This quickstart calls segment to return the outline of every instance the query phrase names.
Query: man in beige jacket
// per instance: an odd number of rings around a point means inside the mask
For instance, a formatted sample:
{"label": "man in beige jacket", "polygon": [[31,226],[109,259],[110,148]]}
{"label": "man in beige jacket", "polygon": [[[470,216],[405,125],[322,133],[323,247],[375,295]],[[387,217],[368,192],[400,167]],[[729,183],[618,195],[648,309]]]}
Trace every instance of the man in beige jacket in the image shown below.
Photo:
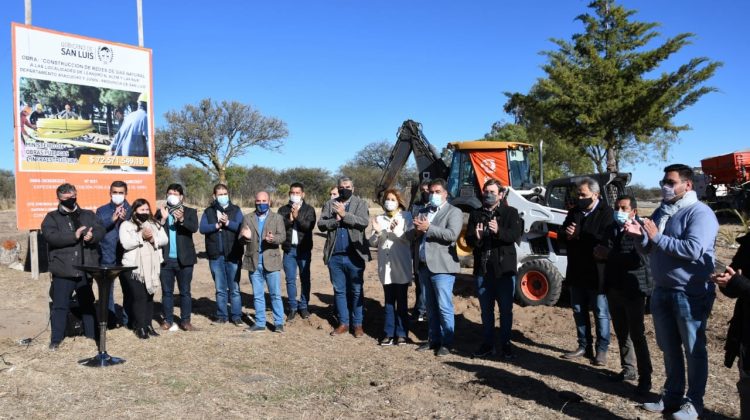
{"label": "man in beige jacket", "polygon": [[270,198],[268,192],[262,191],[255,194],[256,211],[245,215],[240,235],[246,244],[243,265],[249,272],[254,297],[255,325],[245,329],[250,332],[262,332],[266,330],[264,284],[267,284],[272,306],[274,322],[274,332],[282,333],[284,328],[284,314],[281,293],[281,283],[282,255],[281,244],[285,241],[286,230],[282,216],[270,210]]}

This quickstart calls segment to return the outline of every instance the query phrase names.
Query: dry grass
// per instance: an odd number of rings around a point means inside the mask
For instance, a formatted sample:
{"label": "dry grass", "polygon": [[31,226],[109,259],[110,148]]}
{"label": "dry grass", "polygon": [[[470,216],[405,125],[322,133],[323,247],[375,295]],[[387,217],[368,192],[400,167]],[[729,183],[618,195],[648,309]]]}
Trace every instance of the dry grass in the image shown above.
{"label": "dry grass", "polygon": [[[319,254],[324,240],[317,236],[313,257],[312,318],[305,320],[297,319],[287,325],[286,334],[263,333],[252,336],[231,325],[213,326],[207,317],[213,310],[214,291],[205,259],[200,260],[193,279],[194,323],[201,331],[166,333],[151,340],[140,340],[123,328],[108,332],[109,353],[127,359],[125,364],[98,370],[77,365],[78,360],[96,354],[94,342],[81,338],[66,340],[58,352],[48,352],[49,330],[45,331],[47,279],[32,283],[28,274],[0,268],[0,287],[4,292],[0,310],[0,418],[77,418],[94,415],[122,418],[168,417],[173,418],[516,418],[645,418],[632,392],[635,385],[611,383],[606,376],[619,370],[617,348],[613,340],[608,367],[599,369],[584,361],[560,360],[559,354],[576,346],[571,311],[564,307],[515,308],[514,335],[518,358],[510,362],[469,358],[481,339],[479,311],[471,276],[461,276],[455,287],[457,354],[441,358],[414,351],[414,345],[385,348],[376,345],[382,322],[382,289],[376,278],[376,263],[368,264],[365,283],[366,307],[365,338],[329,337],[328,305],[331,301],[331,287]],[[734,384],[738,373],[722,366],[724,335],[734,302],[718,296],[708,330],[710,367],[705,419],[739,416],[738,401]],[[658,387],[663,381],[662,359],[654,341],[651,319],[647,319],[647,331],[655,370],[653,383]],[[566,403],[558,392],[571,390],[584,398],[581,403]],[[247,275],[243,272],[242,287],[245,306],[251,303]],[[41,331],[41,335],[28,346],[20,346],[15,341]],[[418,324],[412,335],[413,340],[425,339],[425,324]],[[721,248],[719,257],[726,262],[734,251]],[[196,235],[196,243],[202,247],[202,239]]]}

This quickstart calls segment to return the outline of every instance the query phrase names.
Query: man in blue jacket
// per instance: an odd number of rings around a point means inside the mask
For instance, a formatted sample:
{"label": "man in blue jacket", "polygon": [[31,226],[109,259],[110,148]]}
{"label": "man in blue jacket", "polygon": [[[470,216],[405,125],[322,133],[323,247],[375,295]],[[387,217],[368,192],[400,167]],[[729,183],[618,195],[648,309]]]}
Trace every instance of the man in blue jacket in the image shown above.
{"label": "man in blue jacket", "polygon": [[[666,377],[661,401],[642,405],[648,412],[673,413],[674,419],[697,419],[702,412],[708,369],[705,332],[707,319],[712,307],[715,296],[715,285],[709,280],[714,268],[715,252],[714,245],[719,226],[715,215],[709,207],[698,200],[692,184],[693,170],[685,165],[676,164],[665,167],[661,184],[663,201],[650,220],[645,219],[642,227],[636,223],[626,224],[626,232],[639,239],[639,249],[648,254],[655,287],[651,299],[651,306],[657,343],[663,353]],[[687,394],[685,394],[685,357],[687,361]]]}
{"label": "man in blue jacket", "polygon": [[[128,186],[124,181],[113,181],[110,187],[110,202],[96,209],[96,215],[107,233],[99,244],[100,264],[105,265],[115,265],[120,264],[123,252],[119,239],[119,229],[121,222],[130,217],[130,206],[126,199]],[[128,273],[121,273],[119,277],[123,297],[121,325],[128,326],[128,316],[130,301],[126,285]],[[111,324],[115,313],[114,286],[110,290],[109,310]]]}

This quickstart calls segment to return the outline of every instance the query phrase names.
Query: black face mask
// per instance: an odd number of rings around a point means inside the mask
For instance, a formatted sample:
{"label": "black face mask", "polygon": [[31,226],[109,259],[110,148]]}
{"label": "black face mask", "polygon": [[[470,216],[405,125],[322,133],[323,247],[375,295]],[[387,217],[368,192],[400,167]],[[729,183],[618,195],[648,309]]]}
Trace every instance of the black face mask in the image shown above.
{"label": "black face mask", "polygon": [[497,202],[498,198],[497,194],[491,193],[487,193],[483,195],[483,203],[485,207],[491,207]]}
{"label": "black face mask", "polygon": [[350,189],[343,188],[339,187],[338,190],[339,195],[338,200],[344,202],[350,199],[352,195],[352,190]]}
{"label": "black face mask", "polygon": [[429,203],[430,195],[430,193],[425,191],[422,191],[421,194],[421,201],[424,205],[425,204]]}
{"label": "black face mask", "polygon": [[145,222],[150,219],[149,218],[150,215],[146,213],[138,213],[137,212],[136,217],[140,222]]}
{"label": "black face mask", "polygon": [[60,200],[60,204],[65,207],[69,209],[74,209],[76,206],[77,199],[76,197],[72,197],[64,200]]}
{"label": "black face mask", "polygon": [[593,203],[593,198],[591,197],[587,197],[589,198],[579,198],[576,203],[578,209],[583,210],[587,210],[592,203]]}

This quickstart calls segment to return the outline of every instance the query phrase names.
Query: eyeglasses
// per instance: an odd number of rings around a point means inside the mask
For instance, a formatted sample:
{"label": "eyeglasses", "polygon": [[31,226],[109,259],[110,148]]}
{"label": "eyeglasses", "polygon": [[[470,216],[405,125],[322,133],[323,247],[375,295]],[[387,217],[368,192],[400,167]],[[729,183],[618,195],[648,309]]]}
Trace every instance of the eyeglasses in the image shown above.
{"label": "eyeglasses", "polygon": [[662,187],[665,185],[671,186],[672,187],[682,182],[678,181],[677,181],[669,179],[666,179],[664,180],[659,181],[659,186]]}

